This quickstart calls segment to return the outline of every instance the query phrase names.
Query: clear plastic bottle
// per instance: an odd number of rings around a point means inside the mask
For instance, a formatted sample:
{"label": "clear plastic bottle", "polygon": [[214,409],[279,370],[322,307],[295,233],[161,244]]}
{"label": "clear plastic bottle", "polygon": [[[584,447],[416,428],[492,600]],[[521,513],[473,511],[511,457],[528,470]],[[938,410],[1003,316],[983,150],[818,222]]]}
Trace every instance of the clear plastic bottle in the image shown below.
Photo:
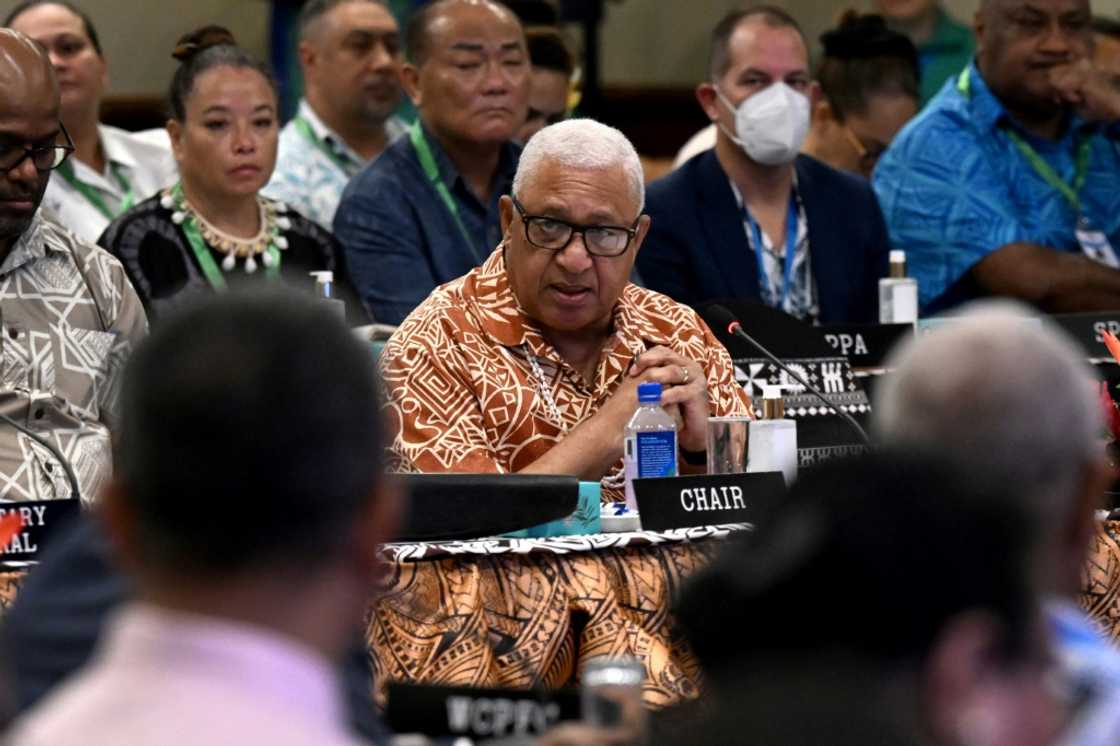
{"label": "clear plastic bottle", "polygon": [[346,311],[344,301],[333,297],[334,289],[334,277],[332,271],[322,270],[324,271],[314,271],[309,273],[315,280],[315,297],[320,301],[325,303],[344,320]]}
{"label": "clear plastic bottle", "polygon": [[906,256],[904,251],[891,250],[889,254],[889,276],[879,280],[879,309],[880,323],[915,323],[918,317],[918,285],[916,279],[906,276]]}
{"label": "clear plastic bottle", "polygon": [[638,385],[639,406],[624,430],[625,502],[630,509],[636,511],[637,505],[632,483],[634,479],[677,476],[677,425],[675,419],[661,407],[661,383],[647,382]]}

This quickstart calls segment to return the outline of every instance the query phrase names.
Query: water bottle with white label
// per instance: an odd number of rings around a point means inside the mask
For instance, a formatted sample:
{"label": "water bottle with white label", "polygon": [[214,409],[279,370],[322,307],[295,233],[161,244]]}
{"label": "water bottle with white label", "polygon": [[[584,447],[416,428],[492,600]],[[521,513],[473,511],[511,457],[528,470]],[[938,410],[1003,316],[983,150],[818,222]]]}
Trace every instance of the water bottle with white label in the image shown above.
{"label": "water bottle with white label", "polygon": [[670,477],[677,475],[677,425],[675,419],[661,407],[661,384],[656,382],[639,383],[638,390],[639,406],[627,425],[624,432],[625,498],[627,506],[632,510],[638,510],[632,483],[634,479],[645,478]]}
{"label": "water bottle with white label", "polygon": [[891,250],[889,254],[889,276],[879,280],[879,321],[884,324],[897,323],[915,323],[918,317],[918,285],[915,279],[906,276],[906,255],[904,251]]}

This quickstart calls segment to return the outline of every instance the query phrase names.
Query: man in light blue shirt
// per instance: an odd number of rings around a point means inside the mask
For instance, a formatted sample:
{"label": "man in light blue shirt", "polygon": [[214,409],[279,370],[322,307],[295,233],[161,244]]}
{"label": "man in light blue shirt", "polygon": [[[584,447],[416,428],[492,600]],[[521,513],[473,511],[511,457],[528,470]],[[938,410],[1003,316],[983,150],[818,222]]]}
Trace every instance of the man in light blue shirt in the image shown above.
{"label": "man in light blue shirt", "polygon": [[401,46],[399,28],[390,11],[378,0],[312,0],[303,7],[299,19],[299,54],[307,94],[296,115],[280,132],[276,170],[264,191],[266,195],[281,200],[329,230],[342,194],[350,179],[406,130],[406,124],[391,115],[400,99]]}
{"label": "man in light blue shirt", "polygon": [[910,271],[918,280],[923,313],[938,312],[975,296],[994,295],[1016,297],[1049,311],[1120,309],[1120,275],[1116,250],[1120,250],[1120,157],[1115,132],[1120,113],[1120,94],[1108,84],[1107,75],[1091,68],[1091,11],[1087,0],[984,0],[976,16],[977,60],[945,85],[924,111],[901,132],[879,163],[873,178],[894,247],[907,251]]}

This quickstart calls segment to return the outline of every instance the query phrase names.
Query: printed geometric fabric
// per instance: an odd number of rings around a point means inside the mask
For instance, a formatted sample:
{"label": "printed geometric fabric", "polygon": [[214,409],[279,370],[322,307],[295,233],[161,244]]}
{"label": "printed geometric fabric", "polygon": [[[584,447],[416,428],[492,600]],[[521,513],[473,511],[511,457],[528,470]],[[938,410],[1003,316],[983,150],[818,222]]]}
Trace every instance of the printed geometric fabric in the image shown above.
{"label": "printed geometric fabric", "polygon": [[386,589],[369,612],[367,631],[375,682],[374,700],[383,705],[388,681],[484,687],[553,688],[578,685],[580,668],[595,657],[635,656],[646,669],[642,700],[651,708],[668,707],[700,696],[700,668],[670,610],[682,581],[709,562],[722,544],[718,540],[690,543],[601,550],[564,556],[546,552],[526,555],[474,556],[394,564]]}
{"label": "printed geometric fabric", "polygon": [[[381,361],[391,425],[395,434],[392,446],[396,469],[426,472],[510,473],[518,471],[537,461],[578,424],[594,415],[621,383],[633,358],[649,347],[663,345],[705,367],[712,416],[748,415],[750,401],[734,378],[728,353],[692,309],[630,283],[614,309],[614,339],[604,348],[594,381],[588,382],[565,361],[522,310],[508,282],[503,253],[499,247],[483,265],[459,279],[436,289],[407,319],[387,343]],[[556,422],[538,386],[549,388],[562,421]],[[604,487],[604,500],[621,501],[621,490]],[[538,382],[528,355],[537,359],[545,381]],[[613,476],[622,470],[622,459],[607,473]]]}
{"label": "printed geometric fabric", "polygon": [[[262,191],[264,195],[283,202],[296,211],[329,231],[343,192],[350,179],[367,163],[337,135],[328,128],[305,100],[301,100],[298,115],[308,123],[315,135],[335,155],[334,160],[302,134],[294,121],[288,122],[280,132],[276,165],[270,180]],[[386,144],[393,142],[407,130],[406,125],[394,116],[385,123]]]}
{"label": "printed geometric fabric", "polygon": [[[1013,143],[1006,130],[1015,125],[974,64],[969,66],[969,94],[960,93],[956,77],[950,80],[924,111],[901,131],[877,165],[872,179],[888,228],[892,248],[906,250],[910,274],[918,280],[921,307],[939,310],[967,300],[972,292],[966,285],[953,285],[990,252],[1009,244],[1023,242],[1068,252],[1081,251],[1074,232],[1078,214],[1061,193],[1042,178]],[[1103,231],[1114,249],[1120,247],[1120,151],[1116,142],[1102,134],[1098,127],[1072,117],[1065,133],[1058,141],[1045,141],[1015,129],[1067,184],[1073,181],[1079,140],[1087,138],[1091,145],[1085,181],[1080,193],[1081,212],[1094,229]]]}
{"label": "printed geometric fabric", "polygon": [[1106,637],[1120,643],[1120,521],[1106,521],[1100,523],[1087,561],[1083,568],[1079,604]]}
{"label": "printed geometric fabric", "polygon": [[[118,407],[120,376],[126,358],[146,332],[146,315],[120,264],[105,251],[86,243],[38,214],[0,266],[0,411],[53,443],[70,463],[78,480],[82,499],[91,502],[111,468],[110,437]],[[72,496],[63,470],[47,450],[10,426],[0,423],[0,500],[39,500]]]}

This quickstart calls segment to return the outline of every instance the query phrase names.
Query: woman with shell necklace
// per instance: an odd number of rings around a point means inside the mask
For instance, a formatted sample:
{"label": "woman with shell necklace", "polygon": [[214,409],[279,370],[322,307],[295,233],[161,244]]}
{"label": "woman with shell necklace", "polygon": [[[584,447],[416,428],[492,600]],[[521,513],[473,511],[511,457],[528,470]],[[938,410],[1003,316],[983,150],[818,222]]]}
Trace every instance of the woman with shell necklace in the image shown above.
{"label": "woman with shell necklace", "polygon": [[181,63],[173,78],[169,97],[172,117],[167,125],[181,180],[120,216],[107,228],[98,243],[120,259],[153,322],[177,303],[202,293],[220,291],[275,280],[310,292],[316,287],[311,272],[333,271],[334,296],[346,302],[348,320],[358,325],[369,319],[348,280],[342,248],[330,233],[279,202],[261,196],[258,191],[268,182],[276,161],[278,134],[277,89],[266,68],[237,46],[231,33],[221,27],[209,26],[182,37],[173,54]]}

